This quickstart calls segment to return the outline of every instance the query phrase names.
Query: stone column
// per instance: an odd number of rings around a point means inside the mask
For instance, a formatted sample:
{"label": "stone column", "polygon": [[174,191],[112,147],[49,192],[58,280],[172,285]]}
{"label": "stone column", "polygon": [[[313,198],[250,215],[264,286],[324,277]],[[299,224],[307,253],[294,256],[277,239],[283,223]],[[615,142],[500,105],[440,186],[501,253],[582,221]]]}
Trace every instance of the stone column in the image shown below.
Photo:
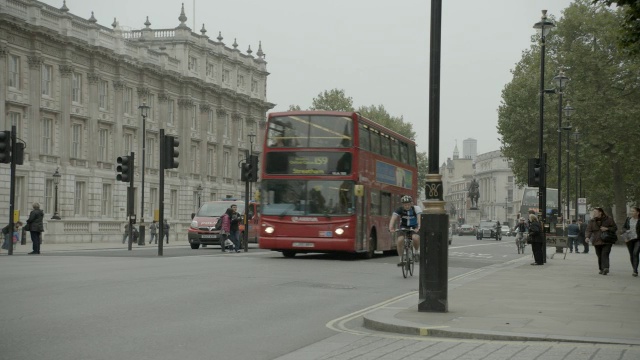
{"label": "stone column", "polygon": [[99,137],[98,134],[98,119],[100,114],[98,109],[99,103],[98,86],[101,79],[97,73],[87,73],[87,79],[89,84],[88,91],[89,97],[87,103],[89,119],[87,124],[88,128],[88,141],[89,149],[88,162],[90,168],[97,168],[97,158]]}
{"label": "stone column", "polygon": [[199,151],[201,155],[200,157],[199,166],[201,177],[201,182],[205,182],[203,181],[206,180],[208,174],[206,172],[207,146],[208,138],[209,114],[211,110],[211,106],[207,104],[200,104],[200,111],[201,127],[200,132],[201,136],[200,147]]}
{"label": "stone column", "polygon": [[[0,45],[0,84],[8,84],[7,78],[6,74],[8,73],[7,64],[7,60],[8,50],[6,46],[6,42],[2,42]],[[0,114],[6,114],[6,101],[8,92],[7,91],[7,87],[3,86],[2,92],[0,94]],[[2,128],[4,129],[4,125]]]}
{"label": "stone column", "polygon": [[29,90],[30,106],[27,110],[28,126],[27,134],[28,134],[26,142],[34,145],[29,147],[25,150],[29,153],[29,159],[32,161],[39,161],[41,150],[41,135],[40,112],[42,93],[41,75],[43,59],[38,52],[37,54],[27,57],[29,68]]}
{"label": "stone column", "polygon": [[61,64],[59,67],[61,77],[60,96],[60,111],[61,109],[60,118],[60,137],[59,137],[61,146],[59,147],[61,163],[62,167],[69,166],[71,135],[69,130],[70,128],[71,100],[71,75],[75,68],[71,65],[65,64]]}

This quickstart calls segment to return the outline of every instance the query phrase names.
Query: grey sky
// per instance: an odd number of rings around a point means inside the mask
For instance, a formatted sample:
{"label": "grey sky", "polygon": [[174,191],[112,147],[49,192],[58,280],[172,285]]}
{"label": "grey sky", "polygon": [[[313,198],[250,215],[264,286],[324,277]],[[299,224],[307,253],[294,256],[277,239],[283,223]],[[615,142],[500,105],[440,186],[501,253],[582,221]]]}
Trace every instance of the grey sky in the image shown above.
{"label": "grey sky", "polygon": [[[237,0],[224,2],[196,0],[196,33],[205,25],[208,37],[215,38],[220,30],[228,47],[236,38],[242,53],[250,45],[255,54],[260,40],[268,63],[268,100],[277,104],[273,111],[286,110],[291,103],[307,108],[314,97],[322,91],[337,88],[342,89],[353,98],[355,106],[382,104],[392,114],[412,123],[416,132],[419,151],[427,151],[428,115],[430,0],[402,0],[395,2],[376,0],[336,0],[314,1],[286,0]],[[499,149],[497,129],[497,112],[503,87],[511,78],[510,71],[519,60],[522,51],[528,48],[535,31],[531,26],[540,19],[542,8],[559,19],[571,0],[443,0],[442,43],[440,163],[452,155],[456,140],[462,152],[462,140],[470,137],[478,139],[478,154]],[[73,14],[89,19],[92,10],[100,25],[110,26],[115,16],[121,24],[136,29],[142,28],[147,15],[154,29],[177,27],[182,0],[67,0],[67,6]],[[186,0],[185,5],[188,26],[193,27],[193,0]],[[43,1],[58,8],[62,6],[62,0]]]}

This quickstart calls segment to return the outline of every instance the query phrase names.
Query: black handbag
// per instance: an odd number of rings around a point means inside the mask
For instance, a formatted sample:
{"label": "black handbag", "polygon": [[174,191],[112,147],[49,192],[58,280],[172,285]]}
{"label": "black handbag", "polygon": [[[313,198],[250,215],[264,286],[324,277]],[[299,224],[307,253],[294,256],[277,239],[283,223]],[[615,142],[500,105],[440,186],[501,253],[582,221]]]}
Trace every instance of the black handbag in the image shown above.
{"label": "black handbag", "polygon": [[23,229],[26,231],[30,231],[31,226],[29,225],[31,224],[27,223],[23,226]]}
{"label": "black handbag", "polygon": [[617,236],[614,232],[608,231],[603,231],[602,233],[601,231],[600,239],[604,242],[608,244],[614,244],[618,241]]}

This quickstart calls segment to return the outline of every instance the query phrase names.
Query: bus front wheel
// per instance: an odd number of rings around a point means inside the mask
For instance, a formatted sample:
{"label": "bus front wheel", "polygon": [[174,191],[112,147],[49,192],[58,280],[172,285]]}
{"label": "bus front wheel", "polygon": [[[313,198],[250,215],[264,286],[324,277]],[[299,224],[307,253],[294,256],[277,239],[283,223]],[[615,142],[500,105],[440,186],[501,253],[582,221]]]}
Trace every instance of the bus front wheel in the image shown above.
{"label": "bus front wheel", "polygon": [[363,254],[363,258],[368,259],[369,259],[373,258],[375,251],[377,243],[377,237],[375,231],[372,231],[369,238],[369,245],[367,251]]}
{"label": "bus front wheel", "polygon": [[281,252],[285,258],[291,258],[295,257],[296,253],[296,252],[288,250],[285,250]]}

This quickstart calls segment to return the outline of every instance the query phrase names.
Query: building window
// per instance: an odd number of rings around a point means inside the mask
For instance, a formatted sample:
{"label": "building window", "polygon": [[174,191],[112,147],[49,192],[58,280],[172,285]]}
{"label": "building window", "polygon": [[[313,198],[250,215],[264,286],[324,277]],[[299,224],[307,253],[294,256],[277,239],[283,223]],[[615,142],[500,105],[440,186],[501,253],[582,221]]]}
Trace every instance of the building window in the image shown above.
{"label": "building window", "polygon": [[188,63],[188,69],[191,71],[196,71],[197,73],[197,58],[192,56],[189,56]]}
{"label": "building window", "polygon": [[211,192],[210,195],[210,200],[208,201],[216,201],[217,199],[217,193],[215,192]]}
{"label": "building window", "polygon": [[71,157],[74,158],[81,158],[82,134],[82,124],[72,124],[72,128]]}
{"label": "building window", "polygon": [[214,170],[215,156],[215,151],[213,148],[209,148],[208,150],[207,148],[207,175],[210,176],[214,176],[215,172]]}
{"label": "building window", "polygon": [[133,101],[133,89],[129,87],[126,87],[124,93],[124,114],[131,115],[133,115],[133,109],[132,111]]}
{"label": "building window", "polygon": [[151,187],[149,192],[150,192],[149,200],[150,204],[149,209],[149,216],[152,220],[154,217],[154,212],[158,206],[158,189],[153,187]]}
{"label": "building window", "polygon": [[54,213],[54,198],[52,198],[56,195],[54,193],[55,189],[53,179],[46,179],[45,182],[45,194],[44,199],[43,210],[45,213],[52,214]]}
{"label": "building window", "polygon": [[82,103],[82,75],[75,72],[72,75],[72,102],[78,103]]}
{"label": "building window", "polygon": [[197,160],[198,146],[196,145],[192,145],[190,149],[191,171],[193,173],[197,173]]}
{"label": "building window", "polygon": [[16,176],[15,181],[15,205],[14,210],[20,210],[20,214],[27,215],[31,212],[31,206],[28,206],[26,202],[26,195],[27,193],[25,177],[23,176]]}
{"label": "building window", "polygon": [[215,72],[215,68],[213,63],[207,62],[206,71],[206,76],[209,77],[214,77]]}
{"label": "building window", "polygon": [[173,100],[169,100],[168,103],[168,116],[167,123],[169,124],[173,124],[174,122],[174,109],[175,101]]}
{"label": "building window", "polygon": [[21,130],[21,113],[17,112],[14,112],[10,111],[8,116],[7,119],[8,121],[6,125],[6,129],[11,129],[11,126],[15,125],[16,127],[16,136],[20,138]]}
{"label": "building window", "polygon": [[112,206],[111,207],[112,195],[112,188],[111,184],[103,184],[102,189],[101,215],[104,216],[111,216],[111,212]]}
{"label": "building window", "polygon": [[222,74],[222,83],[227,84],[227,85],[230,84],[230,70],[226,69],[223,69]]}
{"label": "building window", "polygon": [[170,215],[171,213],[171,218],[176,219],[178,218],[178,191],[176,190],[171,190],[170,192],[171,208]]}
{"label": "building window", "polygon": [[102,79],[99,83],[99,106],[100,110],[108,110],[108,82],[103,80]]}
{"label": "building window", "polygon": [[49,155],[53,153],[53,120],[49,118],[44,118],[41,120],[42,130],[42,147],[41,149],[43,154]]}
{"label": "building window", "polygon": [[133,147],[133,134],[129,133],[125,133],[124,136],[124,145],[125,155],[129,155],[132,151]]}
{"label": "building window", "polygon": [[78,180],[75,184],[75,188],[74,209],[74,215],[86,215],[85,206],[85,193],[86,183]]}
{"label": "building window", "polygon": [[99,129],[98,160],[99,161],[105,162],[107,161],[108,153],[108,143],[109,139],[108,130],[106,129]]}
{"label": "building window", "polygon": [[11,55],[9,58],[9,87],[20,89],[20,64],[21,64],[19,56]]}
{"label": "building window", "polygon": [[216,121],[215,115],[213,111],[209,111],[208,114],[208,131],[210,134],[214,134],[215,132],[215,119]]}
{"label": "building window", "polygon": [[245,82],[244,77],[243,75],[238,75],[237,82],[237,86],[239,91],[240,91],[244,90],[245,86]]}
{"label": "building window", "polygon": [[53,69],[51,65],[49,65],[43,64],[42,69],[41,79],[42,95],[51,96],[52,92],[52,79]]}
{"label": "building window", "polygon": [[156,138],[154,137],[147,137],[145,147],[146,160],[145,167],[148,168],[155,168],[156,150]]}
{"label": "building window", "polygon": [[229,138],[230,136],[231,123],[230,118],[228,114],[225,114],[224,117],[223,122],[224,120],[224,136],[225,138]]}
{"label": "building window", "polygon": [[243,141],[244,137],[244,123],[243,119],[241,119],[236,122],[238,125],[237,124],[238,130],[237,132],[238,136],[238,141]]}
{"label": "building window", "polygon": [[230,170],[230,165],[231,161],[230,157],[231,155],[229,151],[224,151],[223,156],[223,177],[225,178],[229,178],[231,177]]}
{"label": "building window", "polygon": [[253,93],[257,93],[258,91],[258,81],[254,79],[252,79],[251,84],[251,92]]}
{"label": "building window", "polygon": [[191,111],[191,128],[192,130],[196,130],[198,129],[197,122],[197,105],[193,105]]}

